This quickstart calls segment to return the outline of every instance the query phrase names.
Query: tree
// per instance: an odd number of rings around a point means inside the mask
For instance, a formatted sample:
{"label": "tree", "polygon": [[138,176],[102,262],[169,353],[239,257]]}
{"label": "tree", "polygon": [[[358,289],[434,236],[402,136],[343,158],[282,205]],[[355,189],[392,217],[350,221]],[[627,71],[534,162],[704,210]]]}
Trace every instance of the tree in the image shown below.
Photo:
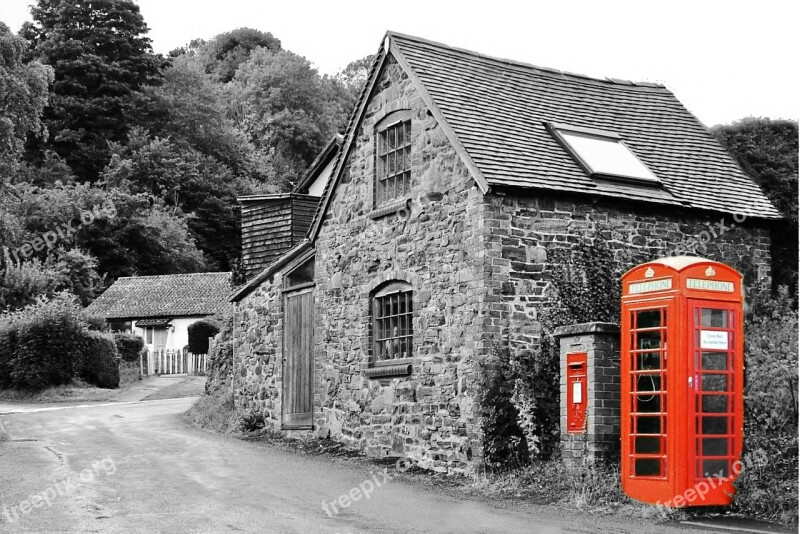
{"label": "tree", "polygon": [[331,77],[321,77],[306,59],[288,51],[274,53],[262,48],[255,50],[248,61],[241,65],[230,88],[231,101],[240,103],[242,111],[240,117],[242,127],[256,146],[267,150],[278,174],[290,182],[299,177],[332,135],[344,129],[355,100],[341,82]]}
{"label": "tree", "polygon": [[711,129],[712,133],[761,188],[786,219],[785,223],[777,226],[772,233],[773,288],[783,285],[789,286],[792,294],[797,294],[798,260],[798,123],[794,121],[749,117],[728,125],[719,125]]}
{"label": "tree", "polygon": [[56,77],[50,94],[50,104],[45,110],[44,119],[50,135],[44,144],[30,144],[29,157],[37,159],[44,149],[50,148],[66,160],[80,180],[95,181],[109,158],[108,141],[122,141],[127,134],[130,117],[136,113],[135,96],[144,86],[159,83],[162,60],[151,52],[150,41],[145,35],[148,30],[136,4],[131,0],[62,0],[58,1],[40,0],[31,9],[34,24],[26,23],[20,33],[32,44],[31,56],[52,67]]}
{"label": "tree", "polygon": [[179,208],[187,217],[187,226],[198,246],[206,255],[211,265],[224,270],[230,269],[239,252],[240,233],[237,196],[265,191],[256,183],[244,176],[237,176],[227,167],[212,157],[204,155],[190,146],[161,138],[150,139],[143,130],[134,130],[127,145],[117,147],[111,162],[104,172],[104,181],[109,185],[135,193],[148,194],[159,198],[165,205]]}
{"label": "tree", "polygon": [[282,50],[281,41],[270,33],[248,28],[241,28],[218,35],[208,42],[193,41],[188,47],[187,52],[195,48],[207,73],[213,75],[216,80],[223,83],[231,81],[240,65],[249,59],[252,52],[259,48],[263,48],[272,53]]}
{"label": "tree", "polygon": [[[45,189],[26,184],[15,184],[13,191],[18,200],[7,205],[9,217],[19,221],[6,243],[15,259],[47,261],[49,254],[57,259],[63,255],[60,251],[77,249],[97,260],[96,271],[110,282],[121,276],[164,274],[201,271],[207,268],[205,258],[197,248],[189,230],[186,217],[178,210],[166,206],[161,199],[145,194],[134,194],[118,188],[105,189],[84,184],[65,184]],[[69,260],[73,292],[81,285],[83,267],[77,268],[81,262],[78,257]],[[39,239],[46,240],[49,235],[54,246],[23,248]]]}
{"label": "tree", "polygon": [[343,84],[346,89],[350,92],[354,99],[358,98],[367,80],[376,55],[372,54],[350,63],[342,70],[335,75],[336,79]]}
{"label": "tree", "polygon": [[47,102],[48,86],[53,77],[52,70],[35,61],[27,62],[23,61],[27,46],[24,40],[12,34],[7,26],[0,21],[0,181],[4,182],[7,177],[14,172],[28,135],[39,136],[46,134],[46,129],[40,117]]}

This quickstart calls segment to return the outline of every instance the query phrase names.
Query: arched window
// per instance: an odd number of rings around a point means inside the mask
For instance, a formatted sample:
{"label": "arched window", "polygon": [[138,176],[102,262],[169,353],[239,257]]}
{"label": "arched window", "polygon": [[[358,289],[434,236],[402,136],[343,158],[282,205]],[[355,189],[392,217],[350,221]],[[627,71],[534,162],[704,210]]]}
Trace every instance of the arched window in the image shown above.
{"label": "arched window", "polygon": [[413,291],[410,284],[400,281],[390,281],[378,288],[372,297],[373,331],[373,363],[389,362],[393,360],[413,357]]}

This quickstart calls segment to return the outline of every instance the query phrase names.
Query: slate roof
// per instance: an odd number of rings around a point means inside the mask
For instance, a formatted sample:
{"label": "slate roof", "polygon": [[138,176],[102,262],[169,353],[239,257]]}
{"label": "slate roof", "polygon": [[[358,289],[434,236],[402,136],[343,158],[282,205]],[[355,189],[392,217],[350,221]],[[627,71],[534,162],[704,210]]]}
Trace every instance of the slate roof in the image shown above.
{"label": "slate roof", "polygon": [[227,300],[232,288],[230,272],[200,273],[131,277],[121,277],[87,307],[87,311],[102,315],[108,319],[139,319],[161,317],[180,317],[213,315],[223,310],[227,304]]}
{"label": "slate roof", "polygon": [[[492,57],[403,34],[388,32],[348,129],[337,165],[309,235],[315,237],[350,145],[373,84],[387,53],[393,55],[405,70],[483,191],[498,187],[516,187],[605,196],[770,219],[780,218],[780,213],[705,128],[664,85],[588,77]],[[548,122],[615,132],[663,183],[663,188],[626,184],[589,177],[547,130]]]}

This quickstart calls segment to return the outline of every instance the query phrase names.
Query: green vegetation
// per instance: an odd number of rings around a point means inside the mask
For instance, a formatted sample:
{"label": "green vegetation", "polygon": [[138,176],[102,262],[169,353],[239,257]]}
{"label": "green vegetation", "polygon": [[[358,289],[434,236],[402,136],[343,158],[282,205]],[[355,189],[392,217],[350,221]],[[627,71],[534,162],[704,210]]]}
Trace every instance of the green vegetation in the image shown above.
{"label": "green vegetation", "polygon": [[206,354],[209,349],[209,339],[217,335],[220,330],[220,326],[215,321],[208,319],[204,319],[191,324],[188,328],[188,342],[189,352],[195,354]]}
{"label": "green vegetation", "polygon": [[0,388],[9,388],[36,391],[49,387],[69,384],[73,378],[79,378],[98,387],[113,388],[119,386],[118,355],[117,350],[111,335],[89,330],[78,304],[68,293],[60,293],[51,298],[42,297],[22,309],[0,315]]}
{"label": "green vegetation", "polygon": [[760,186],[766,195],[785,217],[785,222],[776,226],[771,233],[771,252],[773,264],[773,290],[782,285],[788,286],[796,307],[798,264],[798,123],[794,121],[751,117],[726,125],[715,126],[711,131],[731,155]]}
{"label": "green vegetation", "polygon": [[114,334],[114,341],[121,359],[126,362],[134,362],[138,365],[140,353],[144,347],[144,340],[139,336],[120,332]]}
{"label": "green vegetation", "polygon": [[361,85],[368,59],[357,61],[339,76],[321,76],[306,59],[282,48],[280,40],[269,33],[242,27],[207,40],[199,39],[165,57],[152,53],[146,22],[133,0],[65,1],[38,0],[31,8],[32,23],[25,23],[18,37],[0,22],[0,246],[9,252],[0,262],[0,309],[18,309],[39,296],[66,290],[78,295],[86,305],[119,276],[237,269],[240,234],[236,198],[240,195],[288,191],[331,136],[343,129]]}

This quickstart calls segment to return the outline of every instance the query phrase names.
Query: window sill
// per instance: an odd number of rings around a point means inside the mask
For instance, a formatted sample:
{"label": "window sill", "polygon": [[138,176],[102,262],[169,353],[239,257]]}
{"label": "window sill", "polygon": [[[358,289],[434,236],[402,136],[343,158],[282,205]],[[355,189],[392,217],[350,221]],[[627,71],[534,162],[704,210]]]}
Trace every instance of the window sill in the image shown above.
{"label": "window sill", "polygon": [[408,359],[375,363],[377,364],[365,370],[365,376],[368,378],[378,378],[398,376],[407,376],[412,374],[412,362]]}
{"label": "window sill", "polygon": [[368,217],[372,219],[376,219],[397,213],[402,210],[409,210],[410,198],[404,198],[385,205],[383,207],[377,208],[368,214]]}

